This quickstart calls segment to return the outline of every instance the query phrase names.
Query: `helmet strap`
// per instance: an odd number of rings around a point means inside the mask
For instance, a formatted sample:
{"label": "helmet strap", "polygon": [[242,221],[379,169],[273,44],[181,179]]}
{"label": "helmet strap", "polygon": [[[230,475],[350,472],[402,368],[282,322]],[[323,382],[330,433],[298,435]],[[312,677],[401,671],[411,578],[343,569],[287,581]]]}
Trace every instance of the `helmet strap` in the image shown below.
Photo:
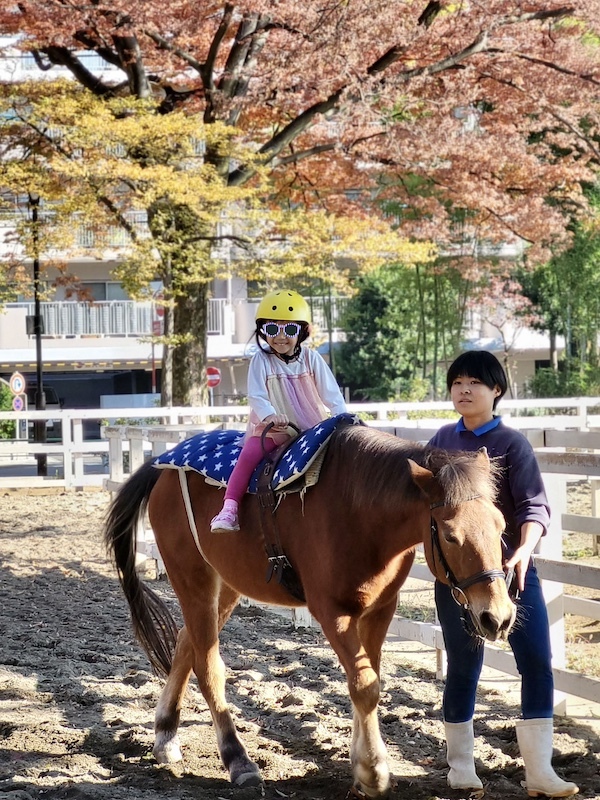
{"label": "helmet strap", "polygon": [[273,355],[282,360],[287,364],[288,364],[298,359],[300,354],[301,350],[300,344],[298,343],[295,348],[294,352],[290,355],[280,354],[275,352],[274,350],[270,349],[270,354]]}

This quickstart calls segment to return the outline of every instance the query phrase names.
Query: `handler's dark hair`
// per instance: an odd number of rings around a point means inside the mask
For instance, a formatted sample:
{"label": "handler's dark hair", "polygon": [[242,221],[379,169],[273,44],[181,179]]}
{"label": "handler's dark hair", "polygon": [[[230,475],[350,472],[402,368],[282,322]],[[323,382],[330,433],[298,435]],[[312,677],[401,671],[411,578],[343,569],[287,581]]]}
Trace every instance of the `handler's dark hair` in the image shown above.
{"label": "handler's dark hair", "polygon": [[459,377],[470,377],[479,380],[489,388],[494,389],[497,385],[501,392],[494,400],[493,408],[495,409],[498,403],[507,391],[508,383],[504,369],[496,357],[490,352],[483,350],[470,350],[459,355],[449,367],[446,378],[447,387],[449,392],[455,379]]}

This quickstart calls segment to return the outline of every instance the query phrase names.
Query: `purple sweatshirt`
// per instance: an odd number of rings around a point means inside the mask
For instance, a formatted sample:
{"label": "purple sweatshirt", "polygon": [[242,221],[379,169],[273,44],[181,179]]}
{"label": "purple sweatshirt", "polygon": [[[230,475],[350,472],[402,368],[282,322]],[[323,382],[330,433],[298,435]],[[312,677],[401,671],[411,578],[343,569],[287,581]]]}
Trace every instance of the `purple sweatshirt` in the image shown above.
{"label": "purple sweatshirt", "polygon": [[473,451],[485,446],[491,458],[501,465],[498,487],[497,505],[505,517],[506,523],[506,531],[505,538],[511,552],[520,544],[520,527],[524,522],[534,521],[541,524],[546,535],[550,517],[550,511],[542,478],[532,446],[522,433],[503,424],[500,417],[495,418],[474,431],[467,431],[461,418],[458,423],[444,426],[430,439],[430,445],[450,451],[454,450]]}

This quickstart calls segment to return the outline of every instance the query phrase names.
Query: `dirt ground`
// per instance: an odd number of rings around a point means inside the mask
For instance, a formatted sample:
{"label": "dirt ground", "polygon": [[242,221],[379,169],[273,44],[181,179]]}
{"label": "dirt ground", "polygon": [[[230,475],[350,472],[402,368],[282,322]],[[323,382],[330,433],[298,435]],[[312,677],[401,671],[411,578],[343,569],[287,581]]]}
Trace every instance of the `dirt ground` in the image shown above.
{"label": "dirt ground", "polygon": [[[257,608],[239,608],[222,635],[222,653],[228,668],[229,697],[250,756],[260,764],[265,780],[265,789],[233,790],[218,758],[209,714],[195,685],[189,689],[180,731],[185,761],[175,767],[157,765],[152,756],[154,709],[163,683],[153,675],[142,649],[133,641],[126,604],[102,545],[101,528],[108,497],[101,492],[46,496],[6,494],[0,497],[0,800],[85,800],[153,800],[230,800],[297,798],[304,800],[343,800],[350,785],[349,751],[351,728],[350,703],[341,669],[318,629],[293,629],[288,619]],[[383,661],[384,688],[379,715],[395,781],[392,797],[422,800],[461,797],[447,788],[443,728],[440,718],[442,683],[405,653],[386,649]],[[512,722],[519,712],[497,691],[483,691],[478,704],[476,722],[478,770],[491,800],[527,797],[519,782],[524,778]],[[567,718],[557,718],[554,764],[563,777],[579,782],[582,798],[600,798],[600,728]],[[176,603],[166,580],[152,584],[176,611]],[[598,629],[572,634],[598,649]]]}

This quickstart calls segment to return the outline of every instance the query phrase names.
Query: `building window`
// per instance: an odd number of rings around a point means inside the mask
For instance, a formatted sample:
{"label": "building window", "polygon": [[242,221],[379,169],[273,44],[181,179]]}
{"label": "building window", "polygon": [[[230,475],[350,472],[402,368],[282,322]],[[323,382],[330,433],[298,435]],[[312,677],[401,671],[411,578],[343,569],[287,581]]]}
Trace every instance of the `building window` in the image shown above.
{"label": "building window", "polygon": [[121,301],[130,299],[128,295],[119,282],[108,282],[99,281],[95,282],[82,282],[81,286],[95,302],[106,301]]}

